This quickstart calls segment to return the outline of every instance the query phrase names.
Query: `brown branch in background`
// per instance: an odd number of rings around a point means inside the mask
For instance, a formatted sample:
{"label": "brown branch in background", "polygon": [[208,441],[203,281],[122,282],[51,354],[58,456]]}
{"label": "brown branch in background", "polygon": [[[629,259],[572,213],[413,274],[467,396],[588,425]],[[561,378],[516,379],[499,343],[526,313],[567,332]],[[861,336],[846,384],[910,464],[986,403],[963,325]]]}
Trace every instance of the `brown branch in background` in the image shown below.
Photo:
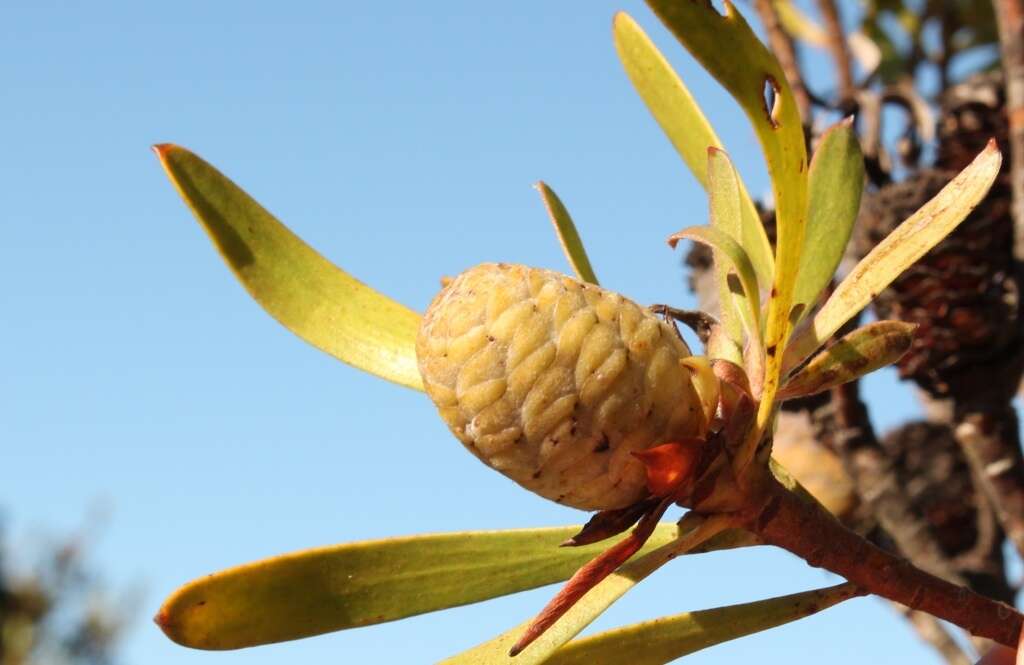
{"label": "brown branch in background", "polygon": [[979,400],[969,405],[958,406],[954,433],[1007,535],[1019,553],[1024,554],[1024,459],[1021,454],[1017,419],[1015,409],[1009,401],[997,402]]}
{"label": "brown branch in background", "polygon": [[777,13],[771,0],[754,0],[753,5],[759,15],[768,37],[769,44],[781,67],[792,89],[799,112],[805,126],[811,122],[811,100],[800,72],[799,66],[792,41],[783,29]]}
{"label": "brown branch in background", "polygon": [[1014,223],[1014,255],[1017,261],[1024,261],[1024,0],[992,0],[998,24],[1002,62],[1005,79],[1011,153],[1011,172],[1013,201],[1012,212]]}
{"label": "brown branch in background", "polygon": [[940,10],[939,17],[941,28],[941,49],[936,62],[939,72],[939,90],[946,91],[950,85],[950,74],[949,67],[954,51],[953,42],[957,29],[961,27],[959,23],[955,18],[954,13],[949,4],[943,3]]}
{"label": "brown branch in background", "polygon": [[970,665],[974,662],[952,637],[950,633],[940,620],[926,613],[914,610],[898,603],[890,603],[895,610],[903,615],[921,639],[932,646],[945,661],[949,665]]}
{"label": "brown branch in background", "polygon": [[838,98],[838,105],[843,108],[852,103],[855,93],[851,56],[843,29],[839,12],[834,0],[817,0],[817,5],[823,20],[828,40],[828,47],[836,67],[836,78]]}
{"label": "brown branch in background", "polygon": [[[859,493],[882,528],[892,539],[899,552],[922,568],[942,578],[962,584],[964,580],[945,555],[923,517],[917,514],[904,490],[886,450],[880,445],[869,419],[866,407],[860,399],[857,381],[833,389],[830,402],[824,407],[833,423],[831,427],[826,426],[820,436],[841,458]],[[822,416],[820,411],[815,417],[820,420]]]}

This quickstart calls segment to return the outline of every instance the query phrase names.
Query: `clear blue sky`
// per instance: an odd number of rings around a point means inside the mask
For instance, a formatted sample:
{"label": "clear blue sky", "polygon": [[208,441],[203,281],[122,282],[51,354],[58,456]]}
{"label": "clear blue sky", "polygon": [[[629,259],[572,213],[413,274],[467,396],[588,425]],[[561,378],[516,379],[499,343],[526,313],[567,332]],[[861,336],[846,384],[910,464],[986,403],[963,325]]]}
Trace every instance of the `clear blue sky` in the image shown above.
{"label": "clear blue sky", "polygon": [[[531,183],[543,177],[560,193],[579,223],[602,283],[639,301],[690,304],[679,259],[663,242],[668,233],[706,219],[705,199],[631,89],[611,46],[610,21],[617,8],[632,12],[670,55],[717,126],[754,193],[768,191],[752,132],[731,102],[668,36],[639,1],[592,0],[588,2],[479,3],[5,2],[0,10],[0,79],[3,83],[3,240],[0,244],[0,434],[4,463],[0,503],[22,543],[41,528],[59,533],[75,529],[98,501],[113,511],[91,557],[115,588],[140,583],[145,593],[125,646],[125,662],[150,665],[429,662],[484,640],[537,611],[552,588],[443,613],[244,652],[208,653],[184,649],[166,640],[148,620],[164,596],[186,580],[233,564],[315,545],[408,533],[578,523],[585,516],[526,493],[478,463],[450,436],[425,397],[346,367],[299,341],[264,314],[235,283],[161,172],[149,145],[178,142],[216,164],[327,256],[364,280],[414,308],[424,308],[440,279],[482,261],[499,260],[567,270]],[[823,585],[833,580],[786,554],[759,549],[678,560],[628,595],[596,624],[599,629],[675,612],[761,598]],[[812,619],[694,655],[693,663],[937,662],[880,601],[860,598]],[[907,390],[869,383],[883,427],[915,407]]]}

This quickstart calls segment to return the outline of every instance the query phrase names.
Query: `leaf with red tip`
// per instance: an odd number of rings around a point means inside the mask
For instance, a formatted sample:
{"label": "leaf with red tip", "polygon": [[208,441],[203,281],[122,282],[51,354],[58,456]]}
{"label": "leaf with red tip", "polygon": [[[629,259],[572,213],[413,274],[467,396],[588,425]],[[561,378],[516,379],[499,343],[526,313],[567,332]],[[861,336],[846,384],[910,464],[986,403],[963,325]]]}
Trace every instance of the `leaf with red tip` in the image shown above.
{"label": "leaf with red tip", "polygon": [[1002,156],[994,141],[990,141],[986,148],[959,174],[934,197],[902,223],[860,261],[839,285],[806,327],[795,336],[785,350],[784,372],[793,369],[828,340],[844,324],[859,312],[905,270],[956,229],[984,197],[1000,170]]}
{"label": "leaf with red tip", "polygon": [[[163,604],[156,620],[169,638],[182,645],[202,649],[234,649],[295,639],[344,629],[375,624],[488,599],[564,580],[603,549],[600,545],[566,549],[557,546],[579,530],[578,526],[551,528],[435,534],[350,543],[297,552],[258,561],[201,577],[175,591]],[[650,548],[672,542],[678,531],[676,523],[659,524],[650,540]]]}

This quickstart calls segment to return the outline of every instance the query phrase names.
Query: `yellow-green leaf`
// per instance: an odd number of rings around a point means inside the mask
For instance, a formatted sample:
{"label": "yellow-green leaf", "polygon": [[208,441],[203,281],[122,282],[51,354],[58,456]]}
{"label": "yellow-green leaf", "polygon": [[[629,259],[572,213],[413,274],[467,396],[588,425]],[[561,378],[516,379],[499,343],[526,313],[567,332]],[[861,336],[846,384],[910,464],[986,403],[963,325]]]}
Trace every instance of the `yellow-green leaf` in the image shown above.
{"label": "yellow-green leaf", "polygon": [[[560,647],[577,634],[636,584],[676,556],[680,541],[693,533],[680,534],[678,541],[668,543],[645,555],[630,561],[593,588],[541,636],[521,653],[513,658],[508,656],[509,650],[518,640],[532,619],[506,631],[491,640],[443,661],[446,665],[495,665],[500,663],[508,665],[536,665],[544,662]],[[746,532],[737,530],[727,530],[710,539],[699,550],[706,551],[746,546],[756,543],[752,535]]]}
{"label": "yellow-green leaf", "polygon": [[777,395],[780,400],[790,399],[815,394],[849,382],[896,361],[910,349],[916,325],[897,321],[878,321],[861,327],[849,333],[814,358],[798,373],[786,382]]}
{"label": "yellow-green leaf", "polygon": [[[565,580],[580,566],[608,547],[608,542],[579,547],[558,547],[561,543],[579,531],[579,527],[552,528],[437,534],[350,543],[301,551],[250,563],[199,578],[177,590],[164,602],[156,621],[173,641],[200,649],[232,649],[301,638],[333,631],[374,624],[479,601]],[[675,523],[659,524],[647,545],[648,550],[674,540],[679,529]]]}
{"label": "yellow-green leaf", "polygon": [[554,226],[564,253],[576,275],[582,281],[598,285],[598,280],[590,262],[581,239],[574,223],[563,203],[554,191],[545,183],[541,181],[536,186],[541,195],[546,210]]}
{"label": "yellow-green leaf", "polygon": [[748,256],[741,246],[727,233],[714,226],[698,226],[684,229],[669,237],[669,242],[673,247],[681,239],[688,239],[700,242],[709,246],[714,250],[716,259],[723,258],[725,273],[735,271],[739,278],[740,287],[737,301],[744,324],[750,336],[758,345],[760,341],[760,320],[757,296],[757,282],[753,267]]}
{"label": "yellow-green leaf", "polygon": [[366,286],[324,258],[281,223],[223,174],[193,153],[176,145],[165,144],[154,147],[169,177],[213,241],[221,255],[251,296],[274,318],[305,341],[351,365],[407,387],[423,390],[413,347],[420,320],[419,314]]}
{"label": "yellow-green leaf", "polygon": [[[741,206],[738,177],[728,156],[723,150],[708,147],[708,185],[710,225],[738,243],[741,239]],[[736,261],[726,260],[721,256],[722,249],[714,249],[716,277],[724,327],[737,346],[743,349],[742,322],[746,321],[748,329],[752,325],[759,330],[760,324],[759,290],[754,270],[752,291],[734,292],[730,287],[729,281],[730,267]]]}
{"label": "yellow-green leaf", "polygon": [[646,0],[661,20],[691,53],[737,100],[753,125],[766,159],[776,206],[777,235],[774,273],[769,302],[765,340],[767,353],[761,406],[759,410],[755,438],[767,427],[772,402],[778,383],[782,351],[791,329],[790,311],[803,243],[807,200],[807,157],[800,115],[794,96],[776,59],[759,40],[731,2],[724,1],[725,15],[719,14],[711,3],[671,0]]}
{"label": "yellow-green leaf", "polygon": [[851,582],[836,586],[747,603],[679,614],[619,628],[569,642],[546,661],[546,665],[589,665],[596,662],[605,665],[661,665],[708,647],[769,629],[810,616],[862,593]]}
{"label": "yellow-green leaf", "polygon": [[858,213],[864,180],[864,164],[859,142],[852,126],[852,118],[847,118],[825,132],[810,164],[807,224],[797,283],[795,287],[793,302],[804,305],[803,314],[809,313],[817,298],[830,282],[842,258]]}
{"label": "yellow-green leaf", "polygon": [[828,340],[839,328],[862,309],[897,277],[955,229],[984,197],[999,171],[1002,157],[993,140],[987,147],[959,174],[932,199],[913,214],[864,257],[836,289],[807,327],[795,336],[785,354],[785,369],[792,369]]}
{"label": "yellow-green leaf", "polygon": [[[707,119],[678,75],[650,39],[630,16],[620,11],[615,17],[613,28],[616,50],[632,83],[653,116],[700,184],[708,190],[707,151],[709,147],[722,148],[722,144]],[[741,204],[741,232],[736,238],[741,243],[751,259],[761,284],[770,284],[773,278],[774,266],[770,244],[753,202],[743,182],[739,180]]]}

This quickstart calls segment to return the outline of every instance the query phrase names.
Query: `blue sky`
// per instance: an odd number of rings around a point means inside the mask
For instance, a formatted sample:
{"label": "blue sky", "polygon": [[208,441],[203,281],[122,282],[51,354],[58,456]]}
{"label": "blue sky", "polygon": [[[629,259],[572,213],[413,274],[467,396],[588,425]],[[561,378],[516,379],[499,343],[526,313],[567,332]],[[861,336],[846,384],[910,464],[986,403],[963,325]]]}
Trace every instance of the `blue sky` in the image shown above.
{"label": "blue sky", "polygon": [[[464,453],[423,396],[339,364],[295,338],[264,314],[235,283],[161,172],[148,146],[161,142],[184,144],[219,167],[324,254],[368,283],[417,309],[427,305],[440,280],[481,261],[502,260],[568,271],[531,183],[543,178],[558,191],[577,220],[602,283],[643,303],[690,304],[679,259],[663,242],[669,232],[706,220],[705,198],[631,89],[612,48],[610,26],[614,11],[625,8],[653,34],[707,110],[754,194],[769,190],[752,131],[728,98],[667,35],[640,2],[595,0],[585,3],[474,3],[6,2],[0,10],[0,78],[5,86],[0,308],[0,438],[7,463],[0,498],[14,535],[27,544],[38,531],[71,532],[100,503],[111,515],[91,554],[113,587],[140,585],[144,592],[124,649],[125,662],[157,665],[376,662],[430,662],[481,641],[533,614],[553,592],[551,588],[411,620],[242,652],[204,653],[172,645],[148,620],[165,595],[187,580],[230,565],[310,546],[408,533],[579,523],[585,516],[523,492]],[[596,628],[821,586],[833,579],[781,552],[760,549],[694,557],[661,570],[602,617]],[[880,601],[860,598],[806,621],[696,654],[693,663],[784,662],[937,662]],[[907,390],[881,378],[868,383],[879,425],[891,425],[917,409]]]}

